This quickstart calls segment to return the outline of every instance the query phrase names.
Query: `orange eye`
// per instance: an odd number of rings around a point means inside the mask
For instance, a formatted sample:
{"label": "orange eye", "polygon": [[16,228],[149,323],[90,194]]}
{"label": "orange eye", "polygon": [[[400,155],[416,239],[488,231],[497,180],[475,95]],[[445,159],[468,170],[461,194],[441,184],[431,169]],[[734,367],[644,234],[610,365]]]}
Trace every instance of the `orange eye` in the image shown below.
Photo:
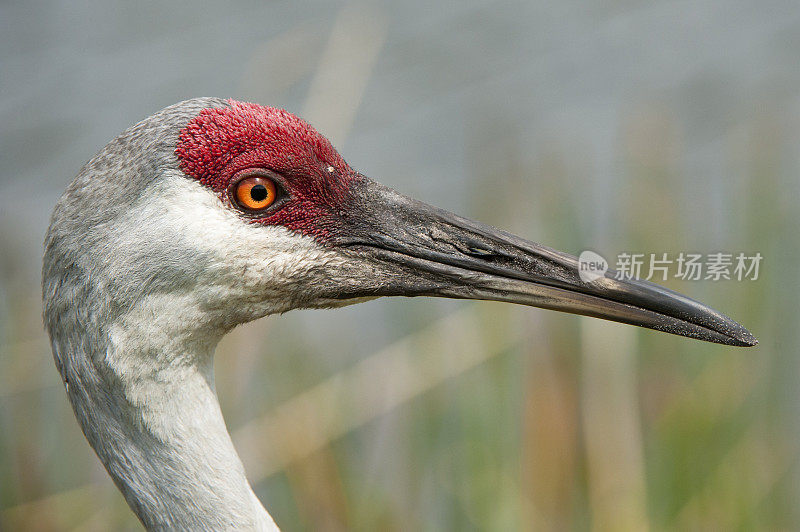
{"label": "orange eye", "polygon": [[277,198],[277,188],[274,181],[264,176],[251,176],[240,180],[234,185],[233,196],[238,205],[244,209],[251,211],[257,211],[265,209],[274,203]]}

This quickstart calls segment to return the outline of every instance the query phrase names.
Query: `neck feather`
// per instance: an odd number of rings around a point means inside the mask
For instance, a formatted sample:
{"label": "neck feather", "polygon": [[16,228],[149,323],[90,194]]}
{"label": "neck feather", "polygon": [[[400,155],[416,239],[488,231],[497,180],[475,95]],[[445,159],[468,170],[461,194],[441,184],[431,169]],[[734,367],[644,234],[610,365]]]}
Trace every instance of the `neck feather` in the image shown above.
{"label": "neck feather", "polygon": [[74,409],[85,434],[131,507],[148,529],[226,530],[231,529],[276,530],[276,526],[251,489],[225,426],[214,388],[213,351],[223,332],[211,333],[191,298],[181,301],[173,297],[151,296],[109,323],[100,323],[96,331],[84,331],[83,338],[96,338],[96,342],[84,341],[69,346],[69,335],[54,335],[53,343]]}

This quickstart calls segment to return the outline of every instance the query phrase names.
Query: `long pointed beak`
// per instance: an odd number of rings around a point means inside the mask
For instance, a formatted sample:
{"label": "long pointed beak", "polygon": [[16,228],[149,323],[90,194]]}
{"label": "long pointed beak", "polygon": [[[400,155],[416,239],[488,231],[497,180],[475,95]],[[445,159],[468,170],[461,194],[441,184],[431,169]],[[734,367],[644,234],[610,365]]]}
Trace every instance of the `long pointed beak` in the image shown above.
{"label": "long pointed beak", "polygon": [[383,283],[364,285],[364,290],[346,297],[369,295],[422,295],[469,299],[496,300],[597,317],[712,342],[735,346],[754,346],[758,341],[747,329],[719,312],[683,295],[647,281],[619,278],[613,270],[589,282],[580,279],[578,258],[526,240],[484,224],[470,220],[406,197],[366,178],[356,192],[355,208],[347,219],[347,229],[335,241],[336,246],[382,267],[374,269],[387,272]]}

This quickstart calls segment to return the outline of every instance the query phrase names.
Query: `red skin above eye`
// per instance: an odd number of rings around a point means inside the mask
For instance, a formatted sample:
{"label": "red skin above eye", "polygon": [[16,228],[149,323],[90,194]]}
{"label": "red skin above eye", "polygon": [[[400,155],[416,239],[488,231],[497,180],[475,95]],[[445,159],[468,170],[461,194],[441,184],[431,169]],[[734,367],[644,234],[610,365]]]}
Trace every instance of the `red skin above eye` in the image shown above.
{"label": "red skin above eye", "polygon": [[254,224],[279,225],[323,241],[329,238],[339,224],[338,212],[347,199],[350,185],[358,176],[325,138],[304,121],[285,110],[228,100],[230,107],[204,109],[181,130],[175,152],[179,159],[181,171],[218,193],[227,203],[227,188],[232,177],[242,170],[259,168],[270,170],[282,176],[290,199],[279,208],[263,218],[254,219]]}

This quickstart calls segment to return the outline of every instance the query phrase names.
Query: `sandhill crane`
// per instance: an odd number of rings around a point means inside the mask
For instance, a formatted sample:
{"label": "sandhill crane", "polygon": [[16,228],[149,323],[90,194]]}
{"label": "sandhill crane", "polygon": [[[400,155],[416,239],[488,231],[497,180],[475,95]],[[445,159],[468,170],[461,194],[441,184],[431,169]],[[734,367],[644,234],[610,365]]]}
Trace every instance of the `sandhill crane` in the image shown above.
{"label": "sandhill crane", "polygon": [[698,302],[648,282],[614,277],[612,270],[591,283],[580,280],[576,258],[404,196],[354,171],[324,137],[296,116],[279,109],[215,98],[198,98],[170,106],[124,131],[86,164],[57,203],[46,237],[43,267],[44,322],[50,336],[55,362],[82,430],[133,511],[148,529],[276,529],[274,522],[254,494],[223,422],[214,387],[213,352],[220,338],[238,324],[291,309],[337,307],[383,296],[432,296],[506,301],[599,317],[717,343],[739,346],[755,346],[756,340],[744,327]]}

